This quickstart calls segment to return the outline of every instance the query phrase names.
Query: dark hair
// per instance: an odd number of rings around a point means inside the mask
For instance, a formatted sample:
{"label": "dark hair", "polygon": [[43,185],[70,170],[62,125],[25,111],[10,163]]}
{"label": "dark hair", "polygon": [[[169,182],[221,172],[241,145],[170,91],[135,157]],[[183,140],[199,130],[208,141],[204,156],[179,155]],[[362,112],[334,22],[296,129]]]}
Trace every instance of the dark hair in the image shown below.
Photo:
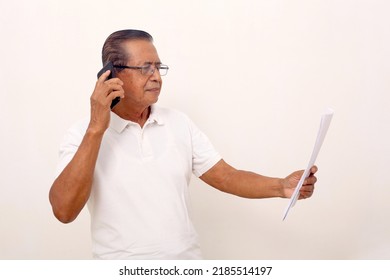
{"label": "dark hair", "polygon": [[129,55],[123,48],[123,42],[131,40],[145,40],[153,42],[153,37],[148,33],[144,31],[138,30],[129,29],[117,31],[111,34],[106,40],[103,46],[102,51],[102,61],[104,67],[110,60],[114,65],[125,65],[129,59]]}

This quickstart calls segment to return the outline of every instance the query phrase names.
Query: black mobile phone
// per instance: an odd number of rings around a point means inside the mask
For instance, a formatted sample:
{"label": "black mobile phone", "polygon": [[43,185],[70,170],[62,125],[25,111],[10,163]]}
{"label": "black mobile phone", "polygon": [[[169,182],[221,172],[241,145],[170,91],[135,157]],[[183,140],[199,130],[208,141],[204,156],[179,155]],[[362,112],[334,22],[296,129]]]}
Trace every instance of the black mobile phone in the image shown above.
{"label": "black mobile phone", "polygon": [[[112,62],[109,62],[98,72],[97,77],[98,78],[105,72],[108,70],[110,70],[110,74],[107,79],[108,80],[115,77],[114,70],[114,68]],[[116,97],[112,102],[110,108],[111,106],[111,110],[120,100],[120,97]]]}

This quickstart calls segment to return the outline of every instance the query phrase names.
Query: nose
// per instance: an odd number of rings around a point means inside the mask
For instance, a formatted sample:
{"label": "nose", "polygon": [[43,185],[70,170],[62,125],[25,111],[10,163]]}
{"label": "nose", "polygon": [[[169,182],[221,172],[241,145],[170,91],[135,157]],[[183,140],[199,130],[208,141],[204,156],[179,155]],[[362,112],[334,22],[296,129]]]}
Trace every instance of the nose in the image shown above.
{"label": "nose", "polygon": [[157,66],[153,65],[152,71],[150,79],[152,79],[152,80],[161,82],[161,76],[159,70],[155,67]]}

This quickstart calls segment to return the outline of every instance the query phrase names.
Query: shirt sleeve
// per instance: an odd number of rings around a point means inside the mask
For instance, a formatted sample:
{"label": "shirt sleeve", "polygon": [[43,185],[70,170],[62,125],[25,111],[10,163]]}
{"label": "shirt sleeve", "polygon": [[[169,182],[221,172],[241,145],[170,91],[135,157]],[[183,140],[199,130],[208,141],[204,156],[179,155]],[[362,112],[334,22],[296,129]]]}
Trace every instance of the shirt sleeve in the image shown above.
{"label": "shirt sleeve", "polygon": [[58,177],[64,169],[69,163],[73,158],[78,149],[83,138],[86,130],[86,123],[84,120],[77,123],[70,128],[66,133],[60,145],[59,152],[59,159],[57,164],[56,173],[56,177]]}
{"label": "shirt sleeve", "polygon": [[196,177],[200,177],[201,176],[215,165],[219,161],[222,159],[219,153],[217,152],[207,136],[190,120],[190,126],[192,141],[192,163],[193,163],[192,167],[192,171]]}

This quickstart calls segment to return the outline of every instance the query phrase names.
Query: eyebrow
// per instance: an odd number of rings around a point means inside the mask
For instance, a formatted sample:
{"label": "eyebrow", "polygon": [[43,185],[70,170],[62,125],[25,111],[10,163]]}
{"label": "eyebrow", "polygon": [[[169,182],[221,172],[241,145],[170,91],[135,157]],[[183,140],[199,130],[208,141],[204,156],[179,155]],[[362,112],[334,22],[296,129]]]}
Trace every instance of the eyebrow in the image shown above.
{"label": "eyebrow", "polygon": [[152,62],[148,61],[143,63],[145,64],[143,65],[149,65],[153,64],[160,65],[163,63],[159,61],[157,62]]}

